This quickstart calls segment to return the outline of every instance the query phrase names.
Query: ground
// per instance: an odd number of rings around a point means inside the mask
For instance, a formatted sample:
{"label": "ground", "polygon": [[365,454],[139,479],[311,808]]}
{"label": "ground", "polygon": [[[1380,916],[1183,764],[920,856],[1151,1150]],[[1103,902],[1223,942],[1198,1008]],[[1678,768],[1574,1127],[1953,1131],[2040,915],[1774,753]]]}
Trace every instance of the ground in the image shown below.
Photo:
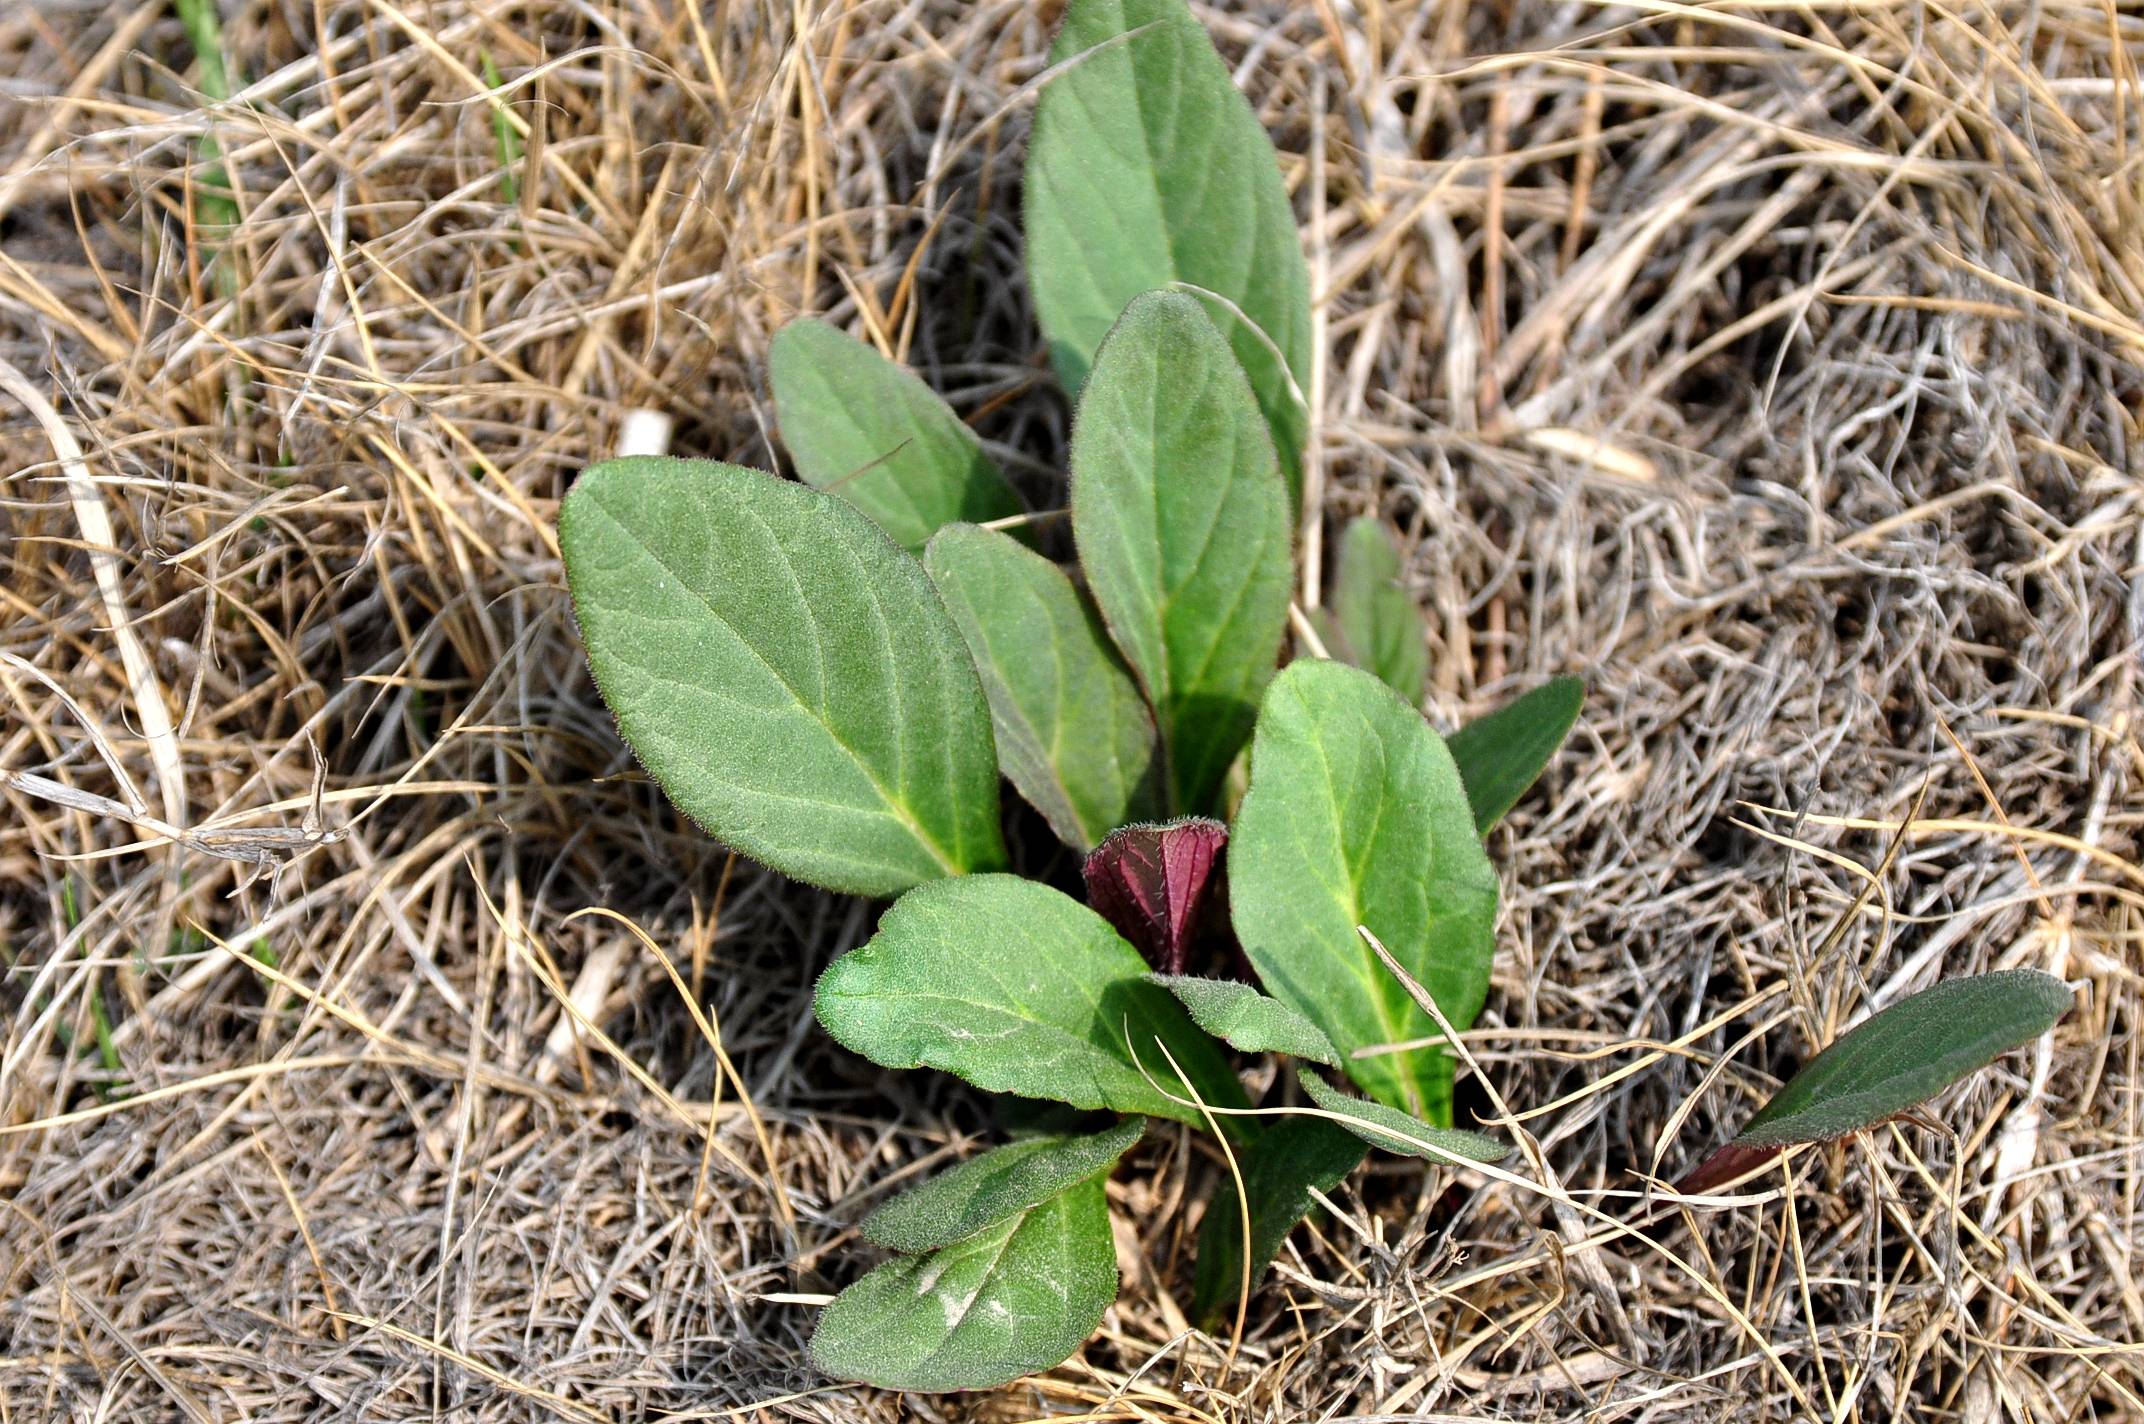
{"label": "ground", "polygon": [[[1342,1189],[1255,1299],[1240,1346],[1184,1334],[1188,1236],[1216,1166],[1177,1138],[1150,1140],[1112,1186],[1126,1290],[1082,1355],[1050,1375],[980,1397],[906,1398],[829,1383],[801,1355],[814,1307],[866,1261],[849,1228],[889,1188],[989,1140],[989,1107],[939,1076],[882,1074],[830,1045],[806,1012],[814,973],[868,934],[877,911],[734,863],[635,774],[585,674],[557,560],[557,499],[638,407],[669,413],[677,452],[776,463],[764,368],[770,332],[807,310],[887,345],[943,390],[1050,508],[1068,420],[1029,313],[1019,258],[1019,163],[1055,4],[224,0],[218,76],[193,1],[69,0],[0,12],[0,777],[0,1005],[0,1420],[935,1418],[2097,1419],[2140,1418],[2139,792],[2144,503],[2136,440],[2144,309],[2136,16],[2087,3],[1706,6],[1230,1],[1198,9],[1282,150],[1321,314],[1314,481],[1331,519],[1374,510],[1394,523],[1434,630],[1431,718],[1446,728],[1557,671],[1590,684],[1574,740],[1491,844],[1505,884],[1497,976],[1471,1051],[1535,1141],[1513,1185],[1384,1164]],[[1695,1159],[1856,1014],[1946,975],[2014,964],[2061,973],[2079,1004],[2052,1036],[1900,1123],[1630,1235],[1600,1226]]]}

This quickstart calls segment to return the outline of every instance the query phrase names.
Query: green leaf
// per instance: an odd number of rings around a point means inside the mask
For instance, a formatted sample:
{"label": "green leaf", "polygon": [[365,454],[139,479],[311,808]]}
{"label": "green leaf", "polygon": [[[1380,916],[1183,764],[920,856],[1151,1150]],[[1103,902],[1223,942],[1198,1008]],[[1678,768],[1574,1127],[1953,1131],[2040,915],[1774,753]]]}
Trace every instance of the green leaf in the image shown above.
{"label": "green leaf", "polygon": [[1119,824],[1156,817],[1160,810],[1155,728],[1141,692],[1116,655],[1095,612],[1060,568],[1003,534],[960,523],[940,530],[926,548],[925,563],[972,654],[990,705],[1001,769],[1066,844],[1089,850]]}
{"label": "green leaf", "polygon": [[1021,514],[1021,500],[968,427],[923,381],[870,346],[821,321],[805,319],[790,322],[776,335],[770,350],[770,378],[782,435],[803,481],[849,500],[907,549],[918,552],[936,529],[956,521],[985,522]]}
{"label": "green leaf", "polygon": [[1246,1053],[1278,1052],[1336,1067],[1340,1065],[1338,1052],[1316,1025],[1292,1008],[1241,982],[1155,973],[1147,978],[1172,992],[1200,1028]]}
{"label": "green leaf", "polygon": [[867,1239],[902,1252],[927,1252],[963,1240],[992,1225],[1031,1209],[1079,1182],[1106,1172],[1144,1133],[1147,1120],[1135,1116],[1100,1134],[1027,1138],[995,1148],[886,1203],[864,1220],[859,1229]]}
{"label": "green leaf", "polygon": [[1051,53],[1052,65],[1079,60],[1049,81],[1038,106],[1025,181],[1028,264],[1038,316],[1064,386],[1078,393],[1106,333],[1135,295],[1180,282],[1216,293],[1239,311],[1209,300],[1204,303],[1246,373],[1277,449],[1294,510],[1308,421],[1295,390],[1308,391],[1311,361],[1309,280],[1293,214],[1271,141],[1183,0],[1072,0]]}
{"label": "green leaf", "polygon": [[1731,1145],[1746,1148],[1828,1141],[1869,1127],[1914,1108],[1997,1057],[2046,1033],[2073,1005],[2073,995],[2061,980],[2039,971],[2020,969],[1947,980],[1892,1004],[1848,1031],[1803,1067],[1744,1128]]}
{"label": "green leaf", "polygon": [[887,897],[926,880],[998,866],[1004,855],[997,819],[997,774],[987,704],[964,643],[923,570],[850,505],[761,472],[719,463],[641,457],[611,461],[585,471],[564,500],[559,528],[568,579],[595,681],[630,747],[682,811],[734,848],[796,878],[847,893]]}
{"label": "green leaf", "polygon": [[874,938],[828,967],[814,1000],[820,1022],[837,1041],[886,1068],[941,1068],[987,1090],[1203,1124],[1197,1108],[1172,1101],[1155,1084],[1188,1098],[1155,1042],[1160,1038],[1210,1105],[1244,1107],[1241,1085],[1214,1042],[1195,1029],[1168,993],[1144,982],[1145,962],[1099,915],[1048,886],[1009,875],[984,875],[927,884],[905,896],[886,913]]}
{"label": "green leaf", "polygon": [[1427,690],[1428,656],[1424,615],[1401,583],[1401,553],[1381,521],[1365,516],[1349,522],[1340,542],[1329,624],[1341,644],[1332,651],[1383,680],[1411,705],[1419,707]]}
{"label": "green leaf", "polygon": [[[1281,1119],[1236,1154],[1250,1211],[1251,1282],[1254,1286],[1277,1254],[1288,1233],[1316,1204],[1312,1192],[1331,1192],[1359,1164],[1369,1148],[1363,1140],[1329,1119],[1299,1113]],[[1192,1318],[1208,1328],[1216,1324],[1223,1309],[1236,1300],[1243,1280],[1243,1223],[1234,1178],[1224,1177],[1201,1223],[1192,1295]]]}
{"label": "green leaf", "polygon": [[1585,688],[1580,678],[1565,676],[1553,679],[1496,710],[1467,724],[1446,740],[1463,780],[1479,832],[1485,836],[1528,790],[1563,743],[1582,706]]}
{"label": "green leaf", "polygon": [[1166,292],[1135,298],[1104,344],[1079,409],[1071,450],[1073,522],[1076,542],[1098,606],[1157,712],[1172,811],[1202,813],[1213,809],[1223,778],[1251,728],[1260,691],[1272,676],[1284,630],[1292,577],[1289,525],[1282,482],[1241,370],[1195,300]]}
{"label": "green leaf", "polygon": [[1311,1073],[1301,1073],[1298,1080],[1317,1107],[1340,1118],[1339,1125],[1381,1150],[1431,1161],[1448,1161],[1450,1156],[1481,1163],[1496,1163],[1510,1154],[1508,1145],[1496,1138],[1481,1133],[1430,1124],[1378,1102],[1348,1096]]}
{"label": "green leaf", "polygon": [[1060,1363],[1084,1343],[1117,1293],[1117,1273],[1102,1176],[1099,1172],[1027,1211],[931,1254],[898,1259],[881,1266],[842,1292],[821,1316],[809,1346],[814,1363],[830,1375],[892,1388],[927,1391],[989,1388]]}
{"label": "green leaf", "polygon": [[[1305,660],[1291,664],[1268,690],[1253,744],[1250,785],[1232,834],[1228,857],[1234,927],[1267,990],[1311,1019],[1345,1055],[1363,1047],[1436,1037],[1437,1026],[1357,936],[1356,925],[1367,925],[1461,1031],[1471,1025],[1486,996],[1498,886],[1445,745],[1415,711],[1375,677],[1339,663]],[[1444,1048],[1434,1047],[1344,1060],[1350,1076],[1375,1098],[1442,1125],[1450,1122],[1451,1062]]]}

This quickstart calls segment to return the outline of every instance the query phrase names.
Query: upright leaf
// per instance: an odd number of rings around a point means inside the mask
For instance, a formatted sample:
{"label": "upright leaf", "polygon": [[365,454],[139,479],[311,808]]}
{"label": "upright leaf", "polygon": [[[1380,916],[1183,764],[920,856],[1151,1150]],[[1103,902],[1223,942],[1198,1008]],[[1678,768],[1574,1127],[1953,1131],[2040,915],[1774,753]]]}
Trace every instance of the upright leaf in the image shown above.
{"label": "upright leaf", "polygon": [[1292,576],[1286,497],[1267,436],[1235,359],[1195,300],[1158,291],[1134,299],[1103,346],[1081,404],[1071,450],[1073,522],[1076,540],[1097,604],[1157,711],[1172,810],[1197,813],[1213,809],[1223,777],[1251,728],[1259,693],[1272,676],[1284,630]]}
{"label": "upright leaf", "polygon": [[1429,1124],[1382,1103],[1350,1097],[1309,1072],[1298,1075],[1306,1094],[1321,1109],[1336,1116],[1338,1124],[1383,1151],[1440,1162],[1455,1158],[1482,1163],[1496,1163],[1510,1154],[1508,1145],[1496,1138],[1473,1131]]}
{"label": "upright leaf", "polygon": [[1368,1152],[1366,1141],[1327,1118],[1299,1114],[1280,1119],[1237,1153],[1245,1194],[1239,1198],[1233,1177],[1224,1177],[1201,1223],[1193,1285],[1193,1319],[1211,1329],[1225,1307],[1236,1300],[1244,1278],[1242,1201],[1249,1202],[1250,1282],[1255,1286],[1294,1225],[1313,1208],[1313,1192],[1329,1192],[1339,1185]]}
{"label": "upright leaf", "polygon": [[1584,685],[1580,678],[1557,677],[1459,729],[1446,742],[1463,779],[1479,832],[1486,835],[1532,785],[1568,735],[1583,703]]}
{"label": "upright leaf", "polygon": [[1329,625],[1341,645],[1333,651],[1351,663],[1375,674],[1412,706],[1419,707],[1427,690],[1428,660],[1425,618],[1401,581],[1401,554],[1381,521],[1367,516],[1350,521],[1340,541]]}
{"label": "upright leaf", "polygon": [[1210,818],[1188,817],[1162,824],[1134,824],[1114,830],[1084,861],[1083,873],[1089,904],[1154,966],[1172,973],[1182,972],[1214,896],[1221,852],[1227,841],[1227,826]]}
{"label": "upright leaf", "polygon": [[930,539],[924,562],[969,646],[990,704],[1001,768],[1026,800],[1040,811],[1060,838],[1083,851],[1097,844],[1113,827],[1158,814],[1161,802],[1155,727],[1141,693],[1111,646],[1098,617],[1061,569],[1003,534],[959,523],[942,529]]}
{"label": "upright leaf", "polygon": [[2073,1005],[2073,995],[2059,978],[2023,968],[1944,981],[1881,1010],[1837,1039],[1797,1072],[1730,1142],[1717,1148],[1675,1186],[1678,1193],[1699,1194],[1756,1170],[1791,1145],[1832,1140],[1873,1126],[1913,1109],[1985,1064],[2047,1032]]}
{"label": "upright leaf", "polygon": [[897,542],[915,553],[939,527],[957,521],[985,522],[1022,513],[1021,500],[965,423],[922,381],[872,347],[821,321],[801,318],[779,331],[770,350],[770,376],[781,433],[802,479],[841,496],[876,521]]}
{"label": "upright leaf", "polygon": [[841,1044],[887,1068],[933,1067],[959,1075],[982,1089],[1202,1124],[1202,1114],[1163,1093],[1189,1098],[1155,1043],[1162,1041],[1209,1105],[1245,1106],[1241,1086],[1215,1044],[1193,1026],[1167,992],[1145,982],[1146,964],[1097,914],[1046,885],[1003,874],[935,882],[905,896],[887,912],[874,939],[836,961],[822,976],[814,1000],[820,1022]]}
{"label": "upright leaf", "polygon": [[1338,1068],[1340,1061],[1337,1051],[1316,1025],[1292,1008],[1241,982],[1171,974],[1152,974],[1149,980],[1171,991],[1201,1029],[1245,1053],[1279,1052]]}
{"label": "upright leaf", "polygon": [[829,1375],[903,1390],[936,1391],[989,1388],[1060,1363],[1084,1343],[1117,1293],[1117,1271],[1101,1172],[1033,1207],[928,1255],[901,1258],[881,1266],[842,1292],[821,1316],[809,1346],[813,1361]]}
{"label": "upright leaf", "polygon": [[866,1218],[859,1229],[867,1239],[907,1253],[933,1250],[970,1237],[989,1226],[1041,1204],[1076,1183],[1106,1172],[1143,1134],[1147,1120],[1134,1116],[1096,1135],[1030,1137],[995,1148],[893,1199]]}
{"label": "upright leaf", "polygon": [[[1470,1026],[1486,995],[1498,884],[1473,825],[1459,777],[1442,742],[1415,711],[1370,674],[1333,662],[1299,661],[1286,668],[1267,693],[1253,746],[1250,785],[1232,835],[1228,862],[1237,935],[1269,992],[1316,1023],[1345,1056],[1362,1047],[1435,1037],[1438,1028],[1361,941],[1354,927],[1367,924],[1459,1029]],[[1349,1075],[1375,1098],[1438,1125],[1450,1124],[1451,1060],[1441,1047],[1344,1059]]]}
{"label": "upright leaf", "polygon": [[1106,332],[1135,295],[1180,282],[1216,293],[1230,304],[1205,303],[1248,377],[1277,448],[1294,510],[1308,421],[1295,391],[1309,389],[1311,320],[1308,277],[1293,215],[1271,141],[1183,0],[1073,0],[1051,53],[1053,65],[1076,61],[1049,81],[1038,106],[1025,178],[1028,261],[1038,316],[1066,389],[1079,392]]}
{"label": "upright leaf", "polygon": [[2061,980],[2036,970],[2021,969],[1946,980],[1890,1005],[1848,1031],[1803,1067],[1749,1122],[1733,1141],[1739,1147],[1765,1147],[1831,1140],[1874,1125],[1917,1106],[1995,1058],[2046,1033],[2073,1005],[2072,993]]}
{"label": "upright leaf", "polygon": [[987,706],[966,647],[921,567],[846,503],[761,472],[713,462],[640,457],[608,462],[585,471],[565,499],[559,522],[567,575],[595,681],[630,747],[681,810],[733,847],[801,880],[849,893],[888,897],[929,879],[996,867],[1003,859],[996,804],[997,774]]}

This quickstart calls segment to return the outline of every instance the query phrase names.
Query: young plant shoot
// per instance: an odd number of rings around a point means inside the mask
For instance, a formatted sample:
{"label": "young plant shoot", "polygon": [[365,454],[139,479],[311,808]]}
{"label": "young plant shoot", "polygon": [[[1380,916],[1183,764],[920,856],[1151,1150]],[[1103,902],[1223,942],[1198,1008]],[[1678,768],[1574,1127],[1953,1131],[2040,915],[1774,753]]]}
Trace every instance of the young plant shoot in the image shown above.
{"label": "young plant shoot", "polygon": [[[585,471],[563,502],[560,541],[594,680],[632,751],[683,812],[730,846],[801,882],[892,902],[871,939],[824,971],[814,1009],[832,1038],[884,1069],[938,1068],[985,1090],[1098,1114],[1088,1130],[1018,1138],[896,1198],[864,1221],[861,1234],[893,1257],[846,1288],[819,1319],[812,1355],[832,1376],[921,1391],[984,1388],[1060,1363],[1091,1335],[1117,1288],[1104,1179],[1155,1120],[1223,1135],[1240,1170],[1209,1203],[1194,1269],[1193,1308],[1210,1322],[1260,1275],[1295,1223],[1373,1147],[1450,1168],[1499,1160],[1505,1144],[1454,1122],[1452,1057],[1435,1020],[1365,945],[1367,929],[1454,1029],[1468,1029],[1487,995],[1499,887],[1483,839],[1553,758],[1580,710],[1579,683],[1559,678],[1444,739],[1423,718],[1429,636],[1385,527],[1360,521],[1343,535],[1329,628],[1339,660],[1285,659],[1307,414],[1310,284],[1274,149],[1183,0],[1071,0],[1037,111],[1025,182],[1029,276],[1050,357],[1077,406],[1066,491],[1074,567],[1042,538],[983,527],[1023,509],[1000,469],[946,401],[870,347],[818,321],[796,321],[774,339],[769,374],[795,480],[713,461],[621,459]],[[2038,1029],[1973,1000],[1987,1031],[1965,1042],[1929,1030],[1930,1071],[1872,1086],[1860,1068],[1787,1093],[1752,1129],[1770,1143],[1908,1106],[1975,1053]],[[1084,862],[1086,904],[1012,865],[1001,823],[1001,777]],[[1232,1054],[1295,1059],[1264,1113],[1254,1112]]]}

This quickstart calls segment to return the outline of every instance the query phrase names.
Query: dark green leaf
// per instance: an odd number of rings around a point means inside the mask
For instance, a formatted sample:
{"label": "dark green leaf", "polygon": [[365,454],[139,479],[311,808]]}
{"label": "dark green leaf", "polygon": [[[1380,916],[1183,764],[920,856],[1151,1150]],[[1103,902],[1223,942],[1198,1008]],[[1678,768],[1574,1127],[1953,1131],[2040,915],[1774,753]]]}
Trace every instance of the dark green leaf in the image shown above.
{"label": "dark green leaf", "polygon": [[631,748],[680,809],[728,844],[798,879],[848,893],[888,897],[922,881],[997,866],[1004,858],[997,817],[997,773],[987,705],[965,644],[922,569],[845,502],[760,472],[707,461],[627,458],[584,471],[564,502],[559,526],[568,579],[595,680]]}
{"label": "dark green leaf", "polygon": [[1244,983],[1182,975],[1152,974],[1148,979],[1172,992],[1200,1028],[1245,1053],[1278,1052],[1336,1067],[1340,1066],[1339,1054],[1318,1027],[1295,1010]]}
{"label": "dark green leaf", "polygon": [[1171,1101],[1155,1084],[1188,1098],[1155,1042],[1161,1039],[1209,1105],[1244,1107],[1241,1086],[1216,1044],[1193,1026],[1167,992],[1145,982],[1146,963],[1097,914],[1048,886],[1007,875],[981,875],[927,884],[903,897],[885,915],[875,938],[830,965],[819,983],[814,1003],[821,1023],[841,1044],[887,1068],[933,1067],[957,1074],[985,1090],[1058,1100],[1077,1107],[1149,1114],[1202,1125],[1197,1108]]}
{"label": "dark green leaf", "polygon": [[[1362,1139],[1327,1118],[1299,1114],[1283,1118],[1237,1152],[1250,1212],[1251,1282],[1255,1286],[1290,1231],[1314,1206],[1313,1192],[1330,1192],[1359,1164],[1369,1148]],[[1194,1273],[1192,1319],[1211,1329],[1225,1307],[1236,1300],[1243,1278],[1243,1221],[1234,1179],[1224,1176],[1201,1224]]]}
{"label": "dark green leaf", "polygon": [[1948,980],[1892,1004],[1851,1029],[1804,1066],[1732,1141],[1736,1147],[1765,1147],[1831,1140],[1869,1127],[1915,1107],[1997,1057],[2046,1033],[2073,1005],[2072,993],[2060,980],[2038,971],[2021,969]]}
{"label": "dark green leaf", "polygon": [[1278,450],[1293,509],[1308,421],[1294,389],[1309,389],[1311,320],[1308,277],[1292,211],[1270,140],[1183,0],[1073,0],[1051,53],[1053,64],[1085,56],[1050,80],[1039,103],[1025,179],[1028,264],[1038,315],[1066,389],[1079,392],[1111,323],[1137,294],[1181,282],[1214,292],[1236,308],[1205,302],[1250,382]]}
{"label": "dark green leaf", "polygon": [[1078,1182],[1105,1172],[1144,1134],[1146,1119],[1135,1116],[1100,1134],[1035,1137],[1012,1142],[982,1154],[889,1201],[864,1220],[859,1229],[866,1238],[901,1252],[923,1252],[949,1245],[1040,1204]]}
{"label": "dark green leaf", "polygon": [[[1250,786],[1233,831],[1228,856],[1234,926],[1267,991],[1311,1019],[1345,1055],[1364,1047],[1436,1037],[1438,1028],[1355,932],[1366,924],[1460,1031],[1471,1025],[1486,995],[1498,888],[1448,752],[1420,715],[1375,677],[1338,663],[1304,660],[1290,665],[1268,690],[1253,745]],[[1437,1123],[1450,1123],[1451,1060],[1441,1047],[1344,1059],[1349,1075],[1374,1097]]]}
{"label": "dark green leaf", "polygon": [[1532,785],[1564,741],[1579,712],[1584,698],[1584,683],[1574,676],[1557,677],[1461,728],[1446,741],[1462,776],[1479,833],[1486,835]]}
{"label": "dark green leaf", "polygon": [[924,382],[868,345],[821,321],[806,319],[791,322],[777,334],[770,351],[770,376],[782,435],[802,479],[850,501],[907,549],[918,552],[936,529],[955,521],[985,522],[1022,513],[1018,496],[970,430]]}
{"label": "dark green leaf", "polygon": [[1073,529],[1096,602],[1157,712],[1172,810],[1199,814],[1213,809],[1222,780],[1251,728],[1260,691],[1272,676],[1284,630],[1293,572],[1286,498],[1270,444],[1236,361],[1195,300],[1164,292],[1134,299],[1104,344],[1079,410],[1071,451]]}
{"label": "dark green leaf", "polygon": [[821,1316],[809,1347],[814,1362],[830,1375],[892,1388],[931,1391],[988,1388],[1061,1363],[1093,1332],[1116,1293],[1118,1273],[1100,1172],[1036,1206],[931,1254],[901,1258],[881,1266],[842,1292]]}
{"label": "dark green leaf", "polygon": [[1399,551],[1385,525],[1373,517],[1359,517],[1348,524],[1340,542],[1329,624],[1341,644],[1332,651],[1383,680],[1411,705],[1419,707],[1426,693],[1428,668],[1425,616],[1400,581],[1402,569]]}
{"label": "dark green leaf", "polygon": [[1309,1072],[1298,1075],[1306,1094],[1321,1109],[1342,1119],[1339,1124],[1380,1150],[1434,1161],[1447,1161],[1452,1157],[1483,1163],[1495,1163],[1509,1155],[1509,1146],[1500,1140],[1477,1132],[1428,1124],[1381,1103],[1348,1096]]}
{"label": "dark green leaf", "polygon": [[928,544],[924,561],[974,656],[990,704],[1000,765],[1014,785],[1065,842],[1085,851],[1124,822],[1150,818],[1161,811],[1155,726],[1141,693],[1119,660],[1096,614],[1061,569],[1002,534],[959,523],[940,530]]}

